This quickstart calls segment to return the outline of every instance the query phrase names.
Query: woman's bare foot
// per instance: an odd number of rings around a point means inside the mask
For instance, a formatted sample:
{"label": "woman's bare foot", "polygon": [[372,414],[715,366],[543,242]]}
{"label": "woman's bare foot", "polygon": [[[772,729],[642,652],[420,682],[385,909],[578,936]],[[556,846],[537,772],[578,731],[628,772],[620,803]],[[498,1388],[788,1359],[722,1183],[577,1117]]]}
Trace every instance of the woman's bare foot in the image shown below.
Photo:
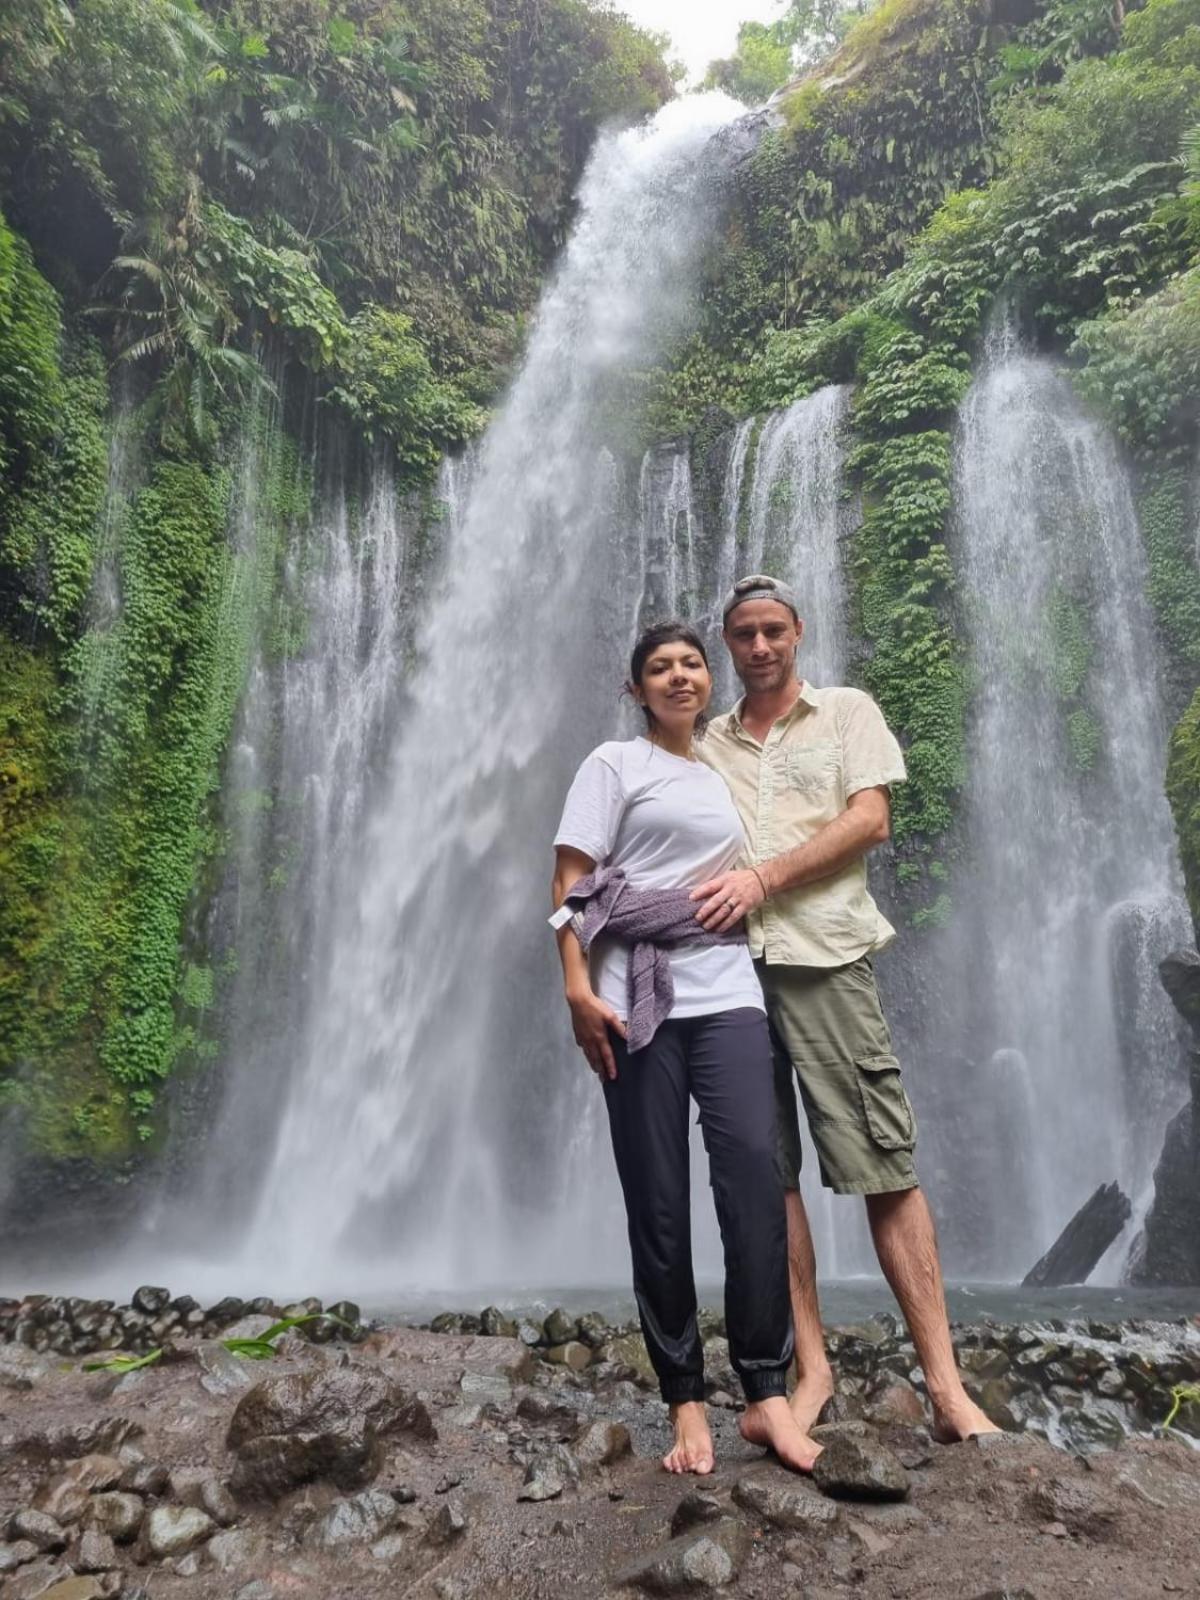
{"label": "woman's bare foot", "polygon": [[934,1404],[934,1421],[930,1431],[934,1441],[940,1444],[951,1444],[965,1441],[978,1435],[1003,1432],[980,1408],[964,1393],[943,1405]]}
{"label": "woman's bare foot", "polygon": [[689,1473],[706,1476],[714,1471],[715,1461],[712,1438],[707,1424],[705,1406],[699,1402],[686,1402],[670,1406],[670,1415],[675,1437],[674,1446],[662,1460],[665,1470],[678,1474]]}
{"label": "woman's bare foot", "polygon": [[780,1396],[749,1404],[739,1419],[738,1426],[742,1437],[748,1442],[773,1451],[782,1464],[797,1472],[810,1473],[821,1448],[798,1425],[787,1400]]}
{"label": "woman's bare foot", "polygon": [[832,1369],[826,1364],[822,1370],[807,1373],[799,1379],[789,1399],[789,1404],[793,1417],[802,1433],[807,1435],[817,1423],[821,1412],[835,1391]]}

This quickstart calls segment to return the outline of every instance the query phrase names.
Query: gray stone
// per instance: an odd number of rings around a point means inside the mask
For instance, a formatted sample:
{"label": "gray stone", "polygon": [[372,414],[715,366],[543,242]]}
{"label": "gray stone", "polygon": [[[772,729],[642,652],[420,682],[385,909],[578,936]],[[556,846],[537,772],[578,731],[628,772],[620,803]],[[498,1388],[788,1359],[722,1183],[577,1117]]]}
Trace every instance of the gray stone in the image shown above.
{"label": "gray stone", "polygon": [[116,1567],[118,1562],[114,1543],[110,1536],[95,1529],[87,1529],[82,1534],[73,1562],[77,1570],[86,1573],[104,1572]]}
{"label": "gray stone", "polygon": [[116,1456],[92,1452],[70,1463],[61,1476],[72,1481],[89,1493],[101,1492],[116,1488],[125,1469],[125,1464]]}
{"label": "gray stone", "polygon": [[632,1453],[632,1443],[628,1428],[617,1422],[595,1420],[586,1424],[573,1440],[571,1448],[575,1458],[584,1469],[596,1469],[610,1466]]}
{"label": "gray stone", "polygon": [[16,1571],[20,1567],[35,1559],[38,1553],[36,1545],[27,1540],[18,1540],[11,1543],[0,1544],[0,1576]]}
{"label": "gray stone", "polygon": [[489,1403],[497,1405],[507,1405],[512,1399],[513,1388],[510,1380],[502,1375],[471,1372],[465,1372],[460,1380],[460,1389],[464,1396],[479,1403]]}
{"label": "gray stone", "polygon": [[578,1339],[593,1349],[599,1349],[611,1336],[611,1330],[608,1324],[598,1313],[590,1312],[580,1317],[578,1323]]}
{"label": "gray stone", "polygon": [[982,1381],[1004,1377],[1010,1366],[1009,1357],[1002,1348],[982,1348],[980,1349],[963,1349],[958,1352],[959,1366],[963,1373]]}
{"label": "gray stone", "polygon": [[159,1497],[167,1493],[170,1487],[171,1481],[167,1468],[160,1464],[147,1461],[130,1462],[124,1469],[117,1486],[122,1490],[142,1496]]}
{"label": "gray stone", "polygon": [[425,1536],[428,1543],[437,1548],[441,1548],[452,1544],[465,1534],[469,1525],[466,1515],[462,1507],[456,1499],[450,1498],[442,1503],[427,1525]]}
{"label": "gray stone", "polygon": [[311,1528],[305,1538],[305,1544],[327,1552],[348,1545],[369,1543],[380,1538],[394,1526],[400,1515],[400,1509],[392,1497],[380,1490],[367,1490],[352,1497],[336,1502]]}
{"label": "gray stone", "polygon": [[150,1512],[148,1520],[148,1543],[151,1553],[157,1558],[182,1555],[210,1537],[217,1530],[213,1519],[197,1507],[162,1505]]}
{"label": "gray stone", "polygon": [[870,1429],[865,1421],[856,1418],[833,1422],[819,1423],[810,1430],[809,1437],[825,1446],[833,1440],[840,1438],[850,1438],[865,1439],[870,1437]]}
{"label": "gray stone", "polygon": [[553,1345],[545,1351],[545,1357],[550,1363],[568,1368],[573,1371],[583,1371],[590,1365],[592,1358],[592,1351],[585,1345],[577,1340]]}
{"label": "gray stone", "polygon": [[522,1344],[530,1348],[540,1345],[545,1337],[544,1325],[528,1318],[521,1318],[517,1320],[515,1337]]}
{"label": "gray stone", "polygon": [[206,1339],[195,1346],[193,1356],[201,1371],[200,1382],[205,1391],[217,1397],[237,1393],[250,1386],[254,1381],[247,1361],[236,1356],[219,1341]]}
{"label": "gray stone", "polygon": [[67,1542],[67,1533],[55,1517],[44,1511],[30,1507],[18,1511],[11,1518],[8,1525],[8,1535],[11,1540],[31,1542],[40,1553],[55,1553],[65,1549]]}
{"label": "gray stone", "polygon": [[519,1501],[539,1502],[559,1498],[567,1488],[567,1480],[561,1468],[553,1459],[540,1458],[531,1462],[527,1469],[523,1485],[517,1495]]}
{"label": "gray stone", "polygon": [[658,1380],[651,1363],[644,1339],[639,1332],[615,1338],[604,1345],[596,1353],[598,1360],[616,1363],[630,1370],[641,1387],[657,1388]]}
{"label": "gray stone", "polygon": [[798,1484],[779,1483],[763,1478],[745,1478],[736,1484],[731,1495],[734,1502],[757,1518],[785,1531],[797,1531],[826,1526],[838,1520],[839,1508],[814,1490]]}
{"label": "gray stone", "polygon": [[679,1502],[671,1519],[670,1530],[672,1537],[676,1537],[694,1528],[720,1520],[724,1513],[721,1503],[715,1496],[692,1490]]}
{"label": "gray stone", "polygon": [[722,1519],[693,1530],[635,1558],[618,1573],[617,1582],[635,1586],[653,1594],[672,1595],[704,1592],[728,1586],[735,1581],[751,1547],[751,1533],[742,1523],[729,1519]]}
{"label": "gray stone", "polygon": [[224,1573],[234,1572],[266,1560],[270,1551],[265,1535],[245,1528],[215,1533],[204,1547],[209,1565]]}
{"label": "gray stone", "polygon": [[823,1449],[813,1468],[813,1479],[820,1489],[833,1497],[873,1500],[895,1500],[907,1497],[910,1485],[908,1475],[891,1450],[875,1439],[854,1437],[842,1432],[823,1441]]}
{"label": "gray stone", "polygon": [[1039,1523],[1061,1523],[1070,1534],[1100,1541],[1112,1536],[1119,1517],[1119,1505],[1098,1483],[1082,1478],[1050,1477],[1031,1489],[1028,1498],[1028,1507],[1031,1517]]}
{"label": "gray stone", "polygon": [[404,1533],[394,1532],[385,1536],[371,1545],[371,1554],[376,1560],[389,1563],[402,1559],[406,1554],[408,1547],[408,1536]]}
{"label": "gray stone", "polygon": [[285,1374],[262,1381],[240,1400],[231,1420],[227,1441],[238,1457],[231,1482],[235,1493],[272,1499],[305,1482],[327,1476],[342,1489],[357,1489],[372,1481],[383,1463],[383,1438],[402,1431],[428,1441],[437,1435],[426,1403],[375,1369],[358,1366]]}
{"label": "gray stone", "polygon": [[108,1535],[118,1544],[131,1542],[137,1535],[145,1516],[145,1504],[138,1495],[121,1492],[98,1494],[91,1498],[85,1517],[85,1525]]}

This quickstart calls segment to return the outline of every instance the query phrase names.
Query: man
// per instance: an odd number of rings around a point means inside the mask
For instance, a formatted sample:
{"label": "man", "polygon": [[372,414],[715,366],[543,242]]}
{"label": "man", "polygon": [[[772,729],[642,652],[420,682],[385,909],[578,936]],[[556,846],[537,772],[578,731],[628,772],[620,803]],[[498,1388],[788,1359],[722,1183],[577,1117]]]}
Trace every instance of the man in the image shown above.
{"label": "man", "polygon": [[746,694],[735,710],[713,721],[701,748],[703,758],[727,780],[745,827],[753,866],[724,873],[694,891],[701,923],[720,932],[745,919],[776,1042],[781,1150],[787,1194],[789,1249],[798,1381],[791,1401],[799,1426],[808,1434],[834,1387],[821,1327],[811,1235],[799,1190],[800,1146],[792,1070],[798,1083],[826,1188],[863,1196],[879,1263],[904,1313],[927,1385],[937,1439],[948,1442],[997,1429],[964,1391],[951,1343],[934,1224],[913,1167],[915,1124],[875,985],[871,957],[895,936],[868,893],[865,856],[890,834],[890,786],[906,778],[902,752],[873,699],[855,688],[816,688],[797,679],[796,654],[804,630],[791,587],[765,575],[753,575],[738,582],[724,604],[724,639]]}

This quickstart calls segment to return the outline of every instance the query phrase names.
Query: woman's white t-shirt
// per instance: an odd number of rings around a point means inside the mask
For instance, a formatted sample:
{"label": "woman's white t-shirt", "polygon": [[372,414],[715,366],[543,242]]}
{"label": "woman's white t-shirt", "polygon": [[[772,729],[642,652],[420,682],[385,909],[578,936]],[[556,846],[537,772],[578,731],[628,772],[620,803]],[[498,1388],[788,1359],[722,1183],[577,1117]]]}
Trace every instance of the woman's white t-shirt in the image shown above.
{"label": "woman's white t-shirt", "polygon": [[[570,788],[554,844],[579,850],[599,864],[622,868],[631,887],[639,890],[694,887],[734,867],[745,848],[743,828],[725,781],[703,763],[676,756],[642,738],[603,743],[584,760]],[[668,951],[675,994],[671,1017],[686,1018],[746,1007],[766,1009],[747,945],[682,946]],[[589,952],[593,990],[626,1021],[628,947],[617,940],[599,938]]]}

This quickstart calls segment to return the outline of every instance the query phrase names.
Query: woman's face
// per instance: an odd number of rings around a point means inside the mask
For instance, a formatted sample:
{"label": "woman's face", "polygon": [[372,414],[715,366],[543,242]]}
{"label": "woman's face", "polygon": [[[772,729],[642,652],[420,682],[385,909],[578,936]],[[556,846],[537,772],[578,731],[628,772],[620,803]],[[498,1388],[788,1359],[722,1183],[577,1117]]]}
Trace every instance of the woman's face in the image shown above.
{"label": "woman's face", "polygon": [[684,640],[657,646],[643,665],[640,682],[636,688],[636,698],[650,713],[656,723],[668,727],[689,726],[708,705],[712,690],[712,677],[701,654]]}

